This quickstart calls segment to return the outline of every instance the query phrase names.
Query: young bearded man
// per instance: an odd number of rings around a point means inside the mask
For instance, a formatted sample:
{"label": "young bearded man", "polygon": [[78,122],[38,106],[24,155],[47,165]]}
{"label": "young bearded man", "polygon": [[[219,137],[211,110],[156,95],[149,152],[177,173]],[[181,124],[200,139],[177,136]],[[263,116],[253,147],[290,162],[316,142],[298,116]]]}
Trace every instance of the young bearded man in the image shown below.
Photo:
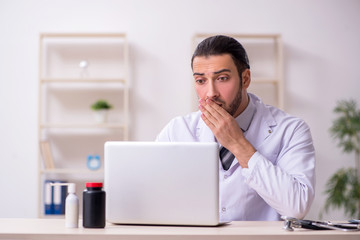
{"label": "young bearded man", "polygon": [[233,38],[221,35],[208,38],[199,44],[193,55],[191,63],[196,90],[199,100],[199,110],[186,116],[174,118],[160,133],[157,137],[157,141],[173,141],[218,142],[220,149],[219,163],[220,221],[251,220],[279,220],[281,215],[299,218],[303,218],[308,211],[314,198],[315,178],[315,152],[309,127],[303,120],[289,115],[275,107],[264,104],[256,95],[246,92],[251,82],[251,73],[248,58],[245,50],[241,44]]}

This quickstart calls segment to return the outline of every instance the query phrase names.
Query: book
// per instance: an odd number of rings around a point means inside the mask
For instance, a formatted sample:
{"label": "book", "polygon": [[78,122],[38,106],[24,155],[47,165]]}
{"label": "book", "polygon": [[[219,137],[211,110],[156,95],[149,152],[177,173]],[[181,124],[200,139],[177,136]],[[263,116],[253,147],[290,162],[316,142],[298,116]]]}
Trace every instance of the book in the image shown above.
{"label": "book", "polygon": [[40,141],[40,149],[42,157],[44,164],[45,169],[54,169],[55,167],[54,161],[50,145],[51,144],[47,141]]}
{"label": "book", "polygon": [[52,186],[51,183],[66,183],[66,181],[52,180],[45,180],[44,185],[44,211],[45,215],[61,215],[65,214],[65,203],[67,192],[67,186]]}
{"label": "book", "polygon": [[[67,193],[67,186],[53,186],[53,206],[54,214],[65,214],[65,201]],[[52,181],[55,183],[64,183],[67,181]]]}
{"label": "book", "polygon": [[50,185],[52,181],[46,180],[45,179],[44,188],[44,212],[46,215],[53,214],[54,210],[53,209],[53,193],[52,188],[54,188]]}

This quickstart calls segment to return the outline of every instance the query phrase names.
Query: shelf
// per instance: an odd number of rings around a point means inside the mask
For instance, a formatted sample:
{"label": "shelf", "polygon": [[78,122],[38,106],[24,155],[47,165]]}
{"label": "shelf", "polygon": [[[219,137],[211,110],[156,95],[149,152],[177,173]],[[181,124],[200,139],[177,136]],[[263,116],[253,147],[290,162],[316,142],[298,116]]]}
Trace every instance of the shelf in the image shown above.
{"label": "shelf", "polygon": [[40,38],[69,38],[73,37],[86,38],[125,38],[126,36],[126,34],[120,33],[42,33],[40,36]]}
{"label": "shelf", "polygon": [[104,174],[104,170],[97,170],[81,169],[60,169],[62,168],[56,169],[57,168],[53,169],[41,169],[40,171],[41,173],[54,174],[86,174],[97,175]]}
{"label": "shelf", "polygon": [[79,129],[89,128],[100,129],[104,129],[108,128],[113,129],[124,129],[126,126],[122,124],[114,123],[92,123],[80,124],[76,124],[52,123],[45,123],[47,124],[42,124],[41,123],[40,128],[60,128]]}
{"label": "shelf", "polygon": [[[256,34],[220,34],[222,35],[229,36],[235,38],[246,38],[267,39],[272,38],[276,39],[281,37],[281,35],[279,34],[258,34],[254,33]],[[217,34],[200,33],[195,35],[194,39],[197,38],[206,38]]]}
{"label": "shelf", "polygon": [[95,79],[89,78],[47,78],[43,78],[39,81],[41,81],[41,83],[119,83],[124,84],[127,82],[123,79],[117,78],[103,78],[105,79],[97,78],[93,78]]}
{"label": "shelf", "polygon": [[[39,90],[38,134],[40,143],[47,142],[48,148],[40,144],[38,163],[38,217],[49,216],[44,214],[44,180],[73,182],[82,187],[88,181],[104,181],[104,142],[109,141],[128,141],[129,101],[129,49],[127,35],[123,33],[41,33],[39,39],[39,65],[38,74]],[[91,107],[92,103],[100,99],[108,101],[112,106],[106,122],[98,122],[96,117]],[[99,155],[102,168],[96,170],[87,169],[87,162],[90,156]]]}

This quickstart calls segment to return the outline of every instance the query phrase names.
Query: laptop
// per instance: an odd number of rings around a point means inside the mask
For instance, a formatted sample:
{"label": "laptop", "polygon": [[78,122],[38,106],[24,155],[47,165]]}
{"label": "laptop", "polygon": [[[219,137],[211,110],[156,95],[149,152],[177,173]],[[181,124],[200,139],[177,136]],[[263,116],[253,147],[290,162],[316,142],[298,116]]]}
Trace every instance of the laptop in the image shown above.
{"label": "laptop", "polygon": [[104,183],[104,188],[106,192],[106,217],[108,222],[116,224],[167,225],[214,226],[220,225],[219,218],[219,172],[218,147],[217,143],[181,142],[119,142],[105,142]]}

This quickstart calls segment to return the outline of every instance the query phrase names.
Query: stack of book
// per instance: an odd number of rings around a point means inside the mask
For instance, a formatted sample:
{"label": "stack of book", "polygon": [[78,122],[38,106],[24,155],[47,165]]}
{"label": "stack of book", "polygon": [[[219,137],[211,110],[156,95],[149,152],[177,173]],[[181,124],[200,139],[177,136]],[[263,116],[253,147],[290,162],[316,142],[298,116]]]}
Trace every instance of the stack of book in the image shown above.
{"label": "stack of book", "polygon": [[44,203],[45,215],[61,215],[65,213],[65,201],[67,193],[67,186],[51,186],[51,183],[63,183],[67,181],[47,180],[45,180],[44,187]]}

